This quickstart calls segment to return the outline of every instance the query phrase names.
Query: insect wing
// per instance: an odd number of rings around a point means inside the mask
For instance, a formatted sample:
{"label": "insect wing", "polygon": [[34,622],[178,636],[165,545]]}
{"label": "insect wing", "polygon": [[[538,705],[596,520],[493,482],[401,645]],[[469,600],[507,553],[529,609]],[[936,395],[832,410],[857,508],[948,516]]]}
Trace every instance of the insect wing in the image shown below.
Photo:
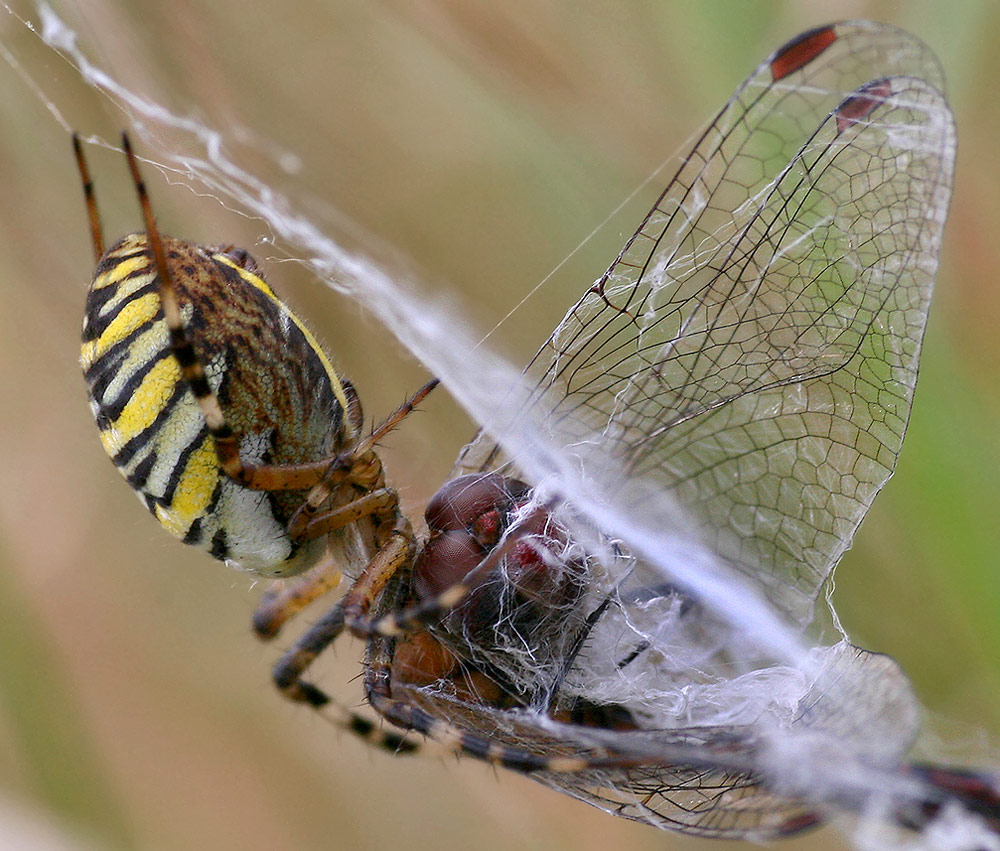
{"label": "insect wing", "polygon": [[658,827],[706,837],[767,839],[791,835],[817,825],[823,817],[810,802],[774,792],[762,784],[749,765],[753,757],[741,741],[742,730],[710,727],[656,731],[651,734],[585,730],[575,725],[560,724],[533,712],[504,710],[457,700],[438,688],[403,689],[396,693],[435,718],[444,719],[459,729],[480,731],[491,743],[521,749],[549,758],[578,757],[599,761],[607,757],[656,755],[652,764],[629,767],[598,767],[577,772],[541,771],[530,774],[533,779],[612,814]]}
{"label": "insect wing", "polygon": [[[609,269],[566,315],[525,371],[537,381],[524,410],[551,428],[561,445],[593,444],[618,461],[624,480],[640,478],[673,495],[699,522],[701,535],[716,553],[760,585],[775,608],[802,625],[811,619],[814,600],[897,461],[909,413],[953,175],[955,131],[937,60],[921,42],[891,26],[853,21],[811,31],[786,44],[757,68],[704,131],[660,198]],[[664,764],[537,776],[545,783],[617,814],[700,835],[761,838],[785,835],[814,825],[822,814],[796,794],[777,795],[753,765],[751,728],[673,725],[633,732],[562,726],[543,716],[461,704],[425,689],[418,697],[432,713],[515,746],[547,753],[662,754]],[[880,750],[884,765],[898,764],[919,724],[909,684],[893,660],[844,645],[829,649],[836,673],[804,695],[793,723],[843,742],[849,756]],[[485,431],[464,450],[455,467],[461,473],[499,468],[512,458]],[[686,744],[696,745],[705,758],[684,762]],[[880,717],[897,719],[897,728],[869,724]]]}
{"label": "insect wing", "polygon": [[[937,59],[922,43],[898,28],[851,21],[807,32],[760,64],[707,127],[660,198],[610,268],[567,314],[526,369],[538,381],[526,406],[542,415],[563,446],[599,441],[601,451],[618,460],[626,478],[641,478],[672,495],[698,520],[702,537],[713,551],[760,585],[772,605],[797,623],[809,622],[817,595],[895,464],[908,418],[941,238],[952,186],[955,132]],[[496,444],[483,435],[459,457],[459,472],[492,468],[504,459]]]}

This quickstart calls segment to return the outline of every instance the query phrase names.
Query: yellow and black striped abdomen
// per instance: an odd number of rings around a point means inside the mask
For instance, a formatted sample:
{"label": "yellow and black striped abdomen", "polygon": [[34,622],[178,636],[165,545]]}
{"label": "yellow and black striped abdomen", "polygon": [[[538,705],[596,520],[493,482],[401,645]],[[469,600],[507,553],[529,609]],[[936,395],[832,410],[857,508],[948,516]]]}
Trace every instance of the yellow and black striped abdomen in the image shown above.
{"label": "yellow and black striped abdomen", "polygon": [[[87,298],[81,359],[91,404],[105,450],[150,511],[171,533],[217,557],[266,575],[292,575],[312,565],[322,544],[314,541],[299,545],[285,533],[289,518],[304,497],[300,491],[266,492],[245,489],[223,474],[201,410],[185,380],[172,349],[158,294],[155,268],[145,234],[131,234],[112,247],[101,260]],[[245,464],[301,463],[329,457],[355,439],[348,409],[348,392],[315,340],[259,276],[245,251],[206,248],[162,237],[181,307],[186,331],[233,432],[239,437],[241,458]]]}

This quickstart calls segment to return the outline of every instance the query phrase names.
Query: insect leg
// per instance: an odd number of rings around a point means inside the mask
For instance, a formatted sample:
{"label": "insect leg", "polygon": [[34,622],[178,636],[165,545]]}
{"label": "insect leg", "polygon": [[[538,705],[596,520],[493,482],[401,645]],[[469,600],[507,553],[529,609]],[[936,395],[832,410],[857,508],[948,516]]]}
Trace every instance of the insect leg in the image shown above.
{"label": "insect leg", "polygon": [[542,771],[572,773],[598,767],[622,767],[651,762],[647,755],[584,753],[580,755],[556,755],[540,753],[494,741],[485,736],[464,730],[441,718],[435,718],[416,705],[393,697],[391,689],[391,657],[387,654],[376,654],[369,658],[366,668],[365,684],[368,701],[376,712],[395,726],[424,735],[453,752],[471,756],[494,765],[498,765],[523,773]]}

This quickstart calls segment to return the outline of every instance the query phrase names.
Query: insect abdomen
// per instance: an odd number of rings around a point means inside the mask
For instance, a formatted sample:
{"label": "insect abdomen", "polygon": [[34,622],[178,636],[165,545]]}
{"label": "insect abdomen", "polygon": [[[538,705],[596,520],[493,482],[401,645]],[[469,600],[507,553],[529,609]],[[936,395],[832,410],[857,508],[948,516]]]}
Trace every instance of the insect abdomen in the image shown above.
{"label": "insect abdomen", "polygon": [[[155,270],[145,234],[130,234],[109,250],[102,259],[87,298],[81,359],[91,404],[105,450],[147,507],[169,532],[217,557],[270,576],[299,573],[314,561],[320,544],[299,545],[286,534],[288,518],[304,496],[299,492],[272,493],[248,490],[223,474],[202,414],[174,356],[159,300]],[[243,463],[293,463],[326,458],[353,438],[345,429],[345,389],[317,344],[263,280],[239,262],[246,256],[207,249],[163,237],[188,331],[213,391],[218,395],[228,422],[239,437]]]}

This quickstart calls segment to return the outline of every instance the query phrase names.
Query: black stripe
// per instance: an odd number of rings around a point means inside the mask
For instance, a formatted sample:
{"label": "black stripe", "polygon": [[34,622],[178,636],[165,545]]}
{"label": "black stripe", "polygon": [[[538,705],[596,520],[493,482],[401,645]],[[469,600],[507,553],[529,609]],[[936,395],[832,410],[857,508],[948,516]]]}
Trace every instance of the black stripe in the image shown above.
{"label": "black stripe", "polygon": [[207,377],[202,371],[197,374],[186,378],[188,384],[192,392],[196,399],[203,399],[212,396],[213,392],[208,381]]}
{"label": "black stripe", "polygon": [[209,501],[204,513],[205,516],[209,516],[214,514],[218,505],[222,493],[223,479],[227,477],[222,473],[220,468],[220,473],[212,496]]}
{"label": "black stripe", "polygon": [[[100,405],[101,413],[112,421],[118,418],[141,384],[155,366],[171,355],[170,349],[163,348],[155,352],[153,356],[143,363],[139,369],[134,372],[119,390],[115,398],[111,400],[96,399]],[[176,381],[176,385],[183,387],[184,381]],[[170,400],[165,407],[170,407]]]}
{"label": "black stripe", "polygon": [[353,732],[361,736],[366,738],[376,731],[375,725],[370,721],[358,715],[352,714],[348,723],[348,729]]}
{"label": "black stripe", "polygon": [[90,398],[99,403],[106,393],[109,385],[116,377],[122,365],[128,354],[127,347],[123,348],[115,347],[116,351],[110,353],[111,357],[101,356],[100,369],[91,368],[85,371],[84,375]]}
{"label": "black stripe", "polygon": [[195,350],[192,342],[183,328],[178,329],[170,327],[169,331],[172,351],[180,366],[185,379],[191,388],[192,392],[197,399],[204,399],[214,394],[210,385],[201,360]]}
{"label": "black stripe", "polygon": [[202,526],[202,517],[196,517],[183,538],[184,544],[200,545],[203,533]]}
{"label": "black stripe", "polygon": [[386,730],[382,735],[381,747],[396,754],[407,754],[417,752],[420,748],[419,744],[408,739],[401,735]]}
{"label": "black stripe", "polygon": [[151,451],[142,458],[133,471],[126,478],[129,485],[134,489],[138,491],[144,490],[147,481],[150,473],[158,458],[156,451]]}
{"label": "black stripe", "polygon": [[132,345],[136,339],[149,331],[163,317],[159,316],[146,321],[111,346],[85,371],[84,376],[91,389],[91,395],[96,398],[103,397],[108,385],[117,374],[127,356]]}
{"label": "black stripe", "polygon": [[229,547],[227,541],[227,536],[225,530],[221,528],[216,531],[212,539],[212,545],[210,551],[210,555],[217,559],[222,560],[229,554]]}
{"label": "black stripe", "polygon": [[138,235],[145,238],[146,234],[140,233],[125,236],[109,249],[99,263],[95,274],[95,278],[117,266],[120,262],[133,259],[137,257],[144,256],[150,261],[149,266],[153,266],[152,260],[149,256],[148,245],[137,246],[125,251],[124,244],[130,237]]}
{"label": "black stripe", "polygon": [[179,381],[175,385],[170,397],[163,406],[152,423],[128,441],[112,458],[117,467],[123,467],[154,438],[164,423],[169,417],[172,410],[186,391],[186,385]]}
{"label": "black stripe", "polygon": [[396,753],[410,753],[418,750],[418,745],[412,742],[401,735],[391,731],[382,731],[368,719],[352,713],[346,726],[348,730],[375,744],[381,748]]}
{"label": "black stripe", "polygon": [[95,290],[90,290],[87,296],[83,334],[83,342],[89,342],[99,337],[118,314],[123,306],[138,298],[149,294],[158,292],[155,280],[136,289],[116,310],[106,314],[104,312],[108,302],[119,296],[122,285],[126,282],[134,278],[149,274],[149,268],[132,273],[124,278],[117,285],[111,285]]}
{"label": "black stripe", "polygon": [[100,314],[105,306],[118,292],[118,286],[109,286],[98,290],[89,289],[86,301],[84,323],[82,337],[84,343],[90,342],[99,337],[103,330],[100,324]]}
{"label": "black stripe", "polygon": [[177,488],[184,474],[191,455],[200,448],[208,437],[208,429],[203,426],[195,437],[191,440],[180,454],[169,474],[163,497],[168,504],[172,504],[173,498]]}
{"label": "black stripe", "polygon": [[460,735],[460,744],[462,751],[472,756],[482,759],[486,759],[490,751],[491,743],[488,739],[461,732]]}
{"label": "black stripe", "polygon": [[176,329],[170,326],[170,344],[181,367],[187,369],[199,362],[197,355],[191,342],[183,329]]}

